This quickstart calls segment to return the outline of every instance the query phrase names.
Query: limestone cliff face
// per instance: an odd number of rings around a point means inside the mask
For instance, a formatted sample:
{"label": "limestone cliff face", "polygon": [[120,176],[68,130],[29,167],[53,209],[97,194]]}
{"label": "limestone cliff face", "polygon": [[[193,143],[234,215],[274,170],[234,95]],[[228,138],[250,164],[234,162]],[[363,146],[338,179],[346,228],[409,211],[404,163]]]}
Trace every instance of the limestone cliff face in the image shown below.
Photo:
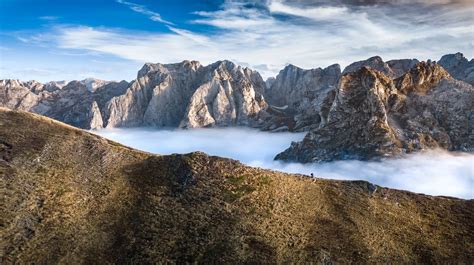
{"label": "limestone cliff face", "polygon": [[15,109],[27,111],[31,111],[32,108],[38,104],[42,97],[32,92],[28,85],[18,80],[0,80],[0,105],[11,109]]}
{"label": "limestone cliff face", "polygon": [[255,122],[260,112],[265,109],[266,105],[262,93],[265,87],[265,83],[258,73],[247,68],[243,68],[228,61],[223,61],[212,64],[204,69],[199,87],[195,90],[190,100],[183,119],[179,126],[182,128],[190,128],[216,126],[221,126],[250,125]]}
{"label": "limestone cliff face", "polygon": [[394,81],[399,92],[398,98],[391,105],[392,120],[404,125],[402,138],[410,139],[406,147],[409,151],[431,147],[439,147],[450,150],[474,151],[474,121],[473,117],[474,101],[474,87],[464,82],[452,78],[440,65],[432,63],[423,63],[416,66],[403,76]]}
{"label": "limestone cliff face", "polygon": [[185,61],[174,64],[145,64],[133,82],[110,82],[91,78],[72,82],[59,81],[42,84],[36,81],[0,80],[0,106],[42,114],[84,129],[144,126],[180,128],[193,128],[219,126],[249,126],[272,131],[311,131],[304,143],[296,145],[292,152],[284,152],[289,156],[279,158],[306,161],[358,157],[366,158],[382,155],[389,155],[436,146],[454,150],[471,150],[473,121],[472,112],[472,86],[473,60],[469,61],[459,53],[443,56],[439,65],[434,63],[420,63],[415,59],[392,60],[385,62],[378,56],[354,63],[345,68],[342,75],[339,65],[307,70],[289,64],[277,76],[264,82],[258,72],[237,65],[228,61],[221,61],[205,66],[195,61]]}
{"label": "limestone cliff face", "polygon": [[334,160],[335,159],[369,159],[377,157],[390,156],[422,149],[439,147],[450,150],[473,150],[472,112],[474,97],[474,90],[472,86],[460,81],[453,80],[447,72],[437,64],[424,62],[418,64],[407,73],[394,80],[383,73],[368,67],[363,67],[355,72],[346,74],[340,79],[336,94],[328,113],[327,120],[318,128],[308,133],[304,140],[298,143],[293,143],[291,147],[278,155],[277,159],[305,162]]}
{"label": "limestone cliff face", "polygon": [[158,127],[172,127],[191,128],[217,126],[250,125],[256,118],[258,114],[265,106],[262,94],[265,84],[263,80],[258,73],[247,68],[243,68],[228,61],[217,62],[208,66],[203,66],[194,61],[185,61],[178,64],[147,64],[139,72],[138,77],[131,85],[124,94],[111,99],[107,106],[107,127],[151,125]]}
{"label": "limestone cliff face", "polygon": [[34,81],[23,82],[16,80],[2,80],[0,83],[0,105],[12,109],[22,110],[34,112],[40,114],[65,122],[74,126],[86,129],[95,129],[102,128],[104,123],[98,102],[108,101],[110,97],[108,90],[114,90],[121,83],[112,82],[108,84],[108,88],[103,87],[100,93],[92,93],[88,89],[82,82],[77,81],[73,81],[64,86],[60,83],[52,82],[44,84]]}
{"label": "limestone cliff face", "polygon": [[193,128],[215,126],[255,126],[259,118],[259,114],[265,110],[267,106],[263,97],[265,83],[258,72],[238,66],[228,61],[220,61],[204,67],[197,61],[186,61],[176,64],[145,64],[138,74],[137,79],[131,82],[108,82],[96,79],[87,79],[80,81],[73,81],[65,85],[60,82],[53,82],[42,84],[34,81],[26,82],[15,80],[2,80],[0,84],[0,105],[8,108],[36,112],[81,128],[94,129],[105,127],[123,127],[144,126]]}
{"label": "limestone cliff face", "polygon": [[102,128],[103,123],[100,111],[92,94],[83,83],[77,81],[73,81],[55,92],[49,94],[36,106],[32,109],[37,113],[41,113],[46,116],[62,121],[77,127],[88,129],[95,129]]}
{"label": "limestone cliff face", "polygon": [[[325,99],[328,95],[336,86],[341,74],[340,66],[336,64],[323,69],[320,68],[307,70],[302,69],[293,65],[289,65],[279,72],[275,80],[271,80],[271,86],[266,89],[265,94],[267,102],[275,107],[283,107],[286,113],[292,117],[292,130],[307,130],[309,126],[317,127],[321,119],[321,110]],[[269,126],[275,126],[272,121]]]}
{"label": "limestone cliff face", "polygon": [[[301,69],[293,65],[289,65],[282,70],[275,79],[271,79],[267,80],[267,88],[265,92],[265,97],[268,103],[271,105],[267,111],[270,114],[261,128],[269,130],[281,130],[285,129],[293,131],[307,131],[318,128],[327,122],[327,117],[329,109],[334,99],[337,85],[341,76],[340,66],[336,64],[323,69],[320,68],[308,70]],[[375,56],[366,60],[353,63],[346,67],[343,72],[345,74],[355,72],[364,67],[369,67],[385,74],[391,78],[396,78],[401,76],[415,66],[419,61],[415,59],[410,59],[392,60],[385,63],[380,56]]]}
{"label": "limestone cliff face", "polygon": [[176,127],[182,119],[188,101],[196,85],[194,82],[199,74],[199,70],[202,66],[197,62],[193,62],[186,61],[178,64],[145,64],[138,74],[137,79],[133,81],[125,92],[121,95],[114,97],[108,102],[106,107],[107,117],[107,127],[134,126],[139,126],[148,125],[166,127]]}

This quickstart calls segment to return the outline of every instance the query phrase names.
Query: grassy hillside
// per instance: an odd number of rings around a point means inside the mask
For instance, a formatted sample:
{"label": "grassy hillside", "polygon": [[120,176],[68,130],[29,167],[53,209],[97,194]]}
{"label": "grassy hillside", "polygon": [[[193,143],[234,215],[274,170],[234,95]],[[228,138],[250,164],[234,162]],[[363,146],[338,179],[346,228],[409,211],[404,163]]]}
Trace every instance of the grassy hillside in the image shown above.
{"label": "grassy hillside", "polygon": [[158,156],[135,150],[86,132],[37,115],[0,109],[1,243],[1,263],[78,264],[197,262],[202,263],[326,263],[330,262],[343,263],[459,263],[472,264],[474,260],[474,201],[428,196],[383,188],[364,182],[322,180],[247,167],[236,161],[195,153],[184,155]]}

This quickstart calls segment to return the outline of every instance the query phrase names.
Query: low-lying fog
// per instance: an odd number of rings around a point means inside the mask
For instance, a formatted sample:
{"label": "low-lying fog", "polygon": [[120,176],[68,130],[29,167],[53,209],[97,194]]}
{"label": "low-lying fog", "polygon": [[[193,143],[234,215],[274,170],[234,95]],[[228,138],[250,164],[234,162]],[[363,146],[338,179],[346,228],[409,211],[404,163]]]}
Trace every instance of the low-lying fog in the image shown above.
{"label": "low-lying fog", "polygon": [[109,129],[97,131],[96,133],[110,139],[134,148],[158,154],[187,153],[195,151],[201,151],[214,155],[236,159],[248,165],[293,173],[313,174],[323,178],[353,180],[366,180],[381,186],[434,195],[444,195],[471,199],[474,198],[474,154],[462,153],[450,153],[443,151],[432,151],[409,155],[402,158],[366,162],[353,160],[314,164],[285,163],[273,160],[274,156],[289,146],[292,141],[299,141],[304,137],[304,133],[272,133],[243,128],[178,130],[135,129]]}

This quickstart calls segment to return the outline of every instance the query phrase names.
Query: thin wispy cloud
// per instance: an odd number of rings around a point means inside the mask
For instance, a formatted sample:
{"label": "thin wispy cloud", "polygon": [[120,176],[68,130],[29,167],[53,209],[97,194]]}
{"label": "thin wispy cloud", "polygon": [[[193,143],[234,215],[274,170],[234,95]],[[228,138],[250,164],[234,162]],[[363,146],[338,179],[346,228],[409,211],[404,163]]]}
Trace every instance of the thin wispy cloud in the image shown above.
{"label": "thin wispy cloud", "polygon": [[173,25],[173,23],[169,21],[163,19],[159,13],[152,11],[146,7],[145,6],[134,3],[128,1],[120,0],[116,0],[116,2],[127,6],[132,10],[138,13],[148,16],[151,20],[163,23],[170,25]]}
{"label": "thin wispy cloud", "polygon": [[40,16],[39,19],[41,20],[50,21],[54,21],[60,18],[57,16]]}
{"label": "thin wispy cloud", "polygon": [[413,58],[438,60],[444,54],[460,51],[470,58],[474,57],[474,45],[472,38],[474,31],[473,5],[460,1],[439,0],[435,2],[419,0],[415,2],[401,1],[391,3],[381,0],[372,0],[368,1],[352,0],[327,1],[323,0],[292,0],[250,1],[227,0],[214,11],[193,11],[190,20],[180,21],[179,26],[162,19],[159,14],[148,9],[144,6],[122,0],[117,2],[166,25],[168,32],[123,29],[112,27],[95,27],[73,24],[54,26],[49,33],[42,33],[31,36],[21,36],[22,40],[32,44],[36,43],[69,51],[78,50],[114,56],[139,63],[149,62],[172,63],[191,59],[206,64],[225,59],[256,69],[265,77],[273,76],[288,63],[294,64],[304,68],[324,67],[336,63],[344,66],[355,61],[378,55],[385,59]]}
{"label": "thin wispy cloud", "polygon": [[[130,33],[117,30],[87,27],[69,27],[61,28],[55,38],[59,47],[70,49],[83,49],[111,54],[131,60],[169,63],[189,59],[198,60],[206,64],[221,59],[227,59],[247,63],[252,67],[265,64],[267,69],[262,74],[266,76],[274,75],[284,64],[291,63],[308,68],[338,63],[343,65],[377,54],[389,59],[396,58],[404,58],[437,59],[446,52],[463,51],[468,56],[473,44],[468,41],[474,33],[473,27],[466,23],[460,25],[446,12],[437,11],[434,17],[424,19],[429,23],[421,23],[417,21],[401,20],[381,7],[371,9],[372,14],[377,14],[377,18],[372,18],[365,8],[352,9],[345,6],[312,6],[304,8],[281,1],[271,1],[263,8],[249,8],[239,2],[228,1],[216,12],[195,12],[200,18],[189,22],[210,25],[220,30],[210,34],[199,33],[177,27],[169,27],[170,33]],[[444,25],[432,26],[431,21],[446,14],[449,18]],[[458,10],[452,14],[459,18],[468,19],[469,11]],[[278,19],[283,14],[286,19]]]}

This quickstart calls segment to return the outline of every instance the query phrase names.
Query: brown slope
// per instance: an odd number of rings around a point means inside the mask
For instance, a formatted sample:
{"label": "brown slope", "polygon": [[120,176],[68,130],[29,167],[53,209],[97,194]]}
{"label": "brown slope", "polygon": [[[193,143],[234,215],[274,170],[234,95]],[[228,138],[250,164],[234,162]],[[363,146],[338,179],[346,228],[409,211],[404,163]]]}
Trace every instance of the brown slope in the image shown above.
{"label": "brown slope", "polygon": [[157,156],[131,149],[89,133],[37,115],[0,109],[0,169],[2,198],[1,219],[1,259],[4,264],[19,263],[52,264],[56,263],[79,264],[183,262],[216,263],[297,263],[330,261],[344,263],[461,263],[472,264],[474,260],[474,202],[451,198],[435,197],[388,189],[361,182],[322,180],[247,167],[235,161],[196,153],[185,155]]}

